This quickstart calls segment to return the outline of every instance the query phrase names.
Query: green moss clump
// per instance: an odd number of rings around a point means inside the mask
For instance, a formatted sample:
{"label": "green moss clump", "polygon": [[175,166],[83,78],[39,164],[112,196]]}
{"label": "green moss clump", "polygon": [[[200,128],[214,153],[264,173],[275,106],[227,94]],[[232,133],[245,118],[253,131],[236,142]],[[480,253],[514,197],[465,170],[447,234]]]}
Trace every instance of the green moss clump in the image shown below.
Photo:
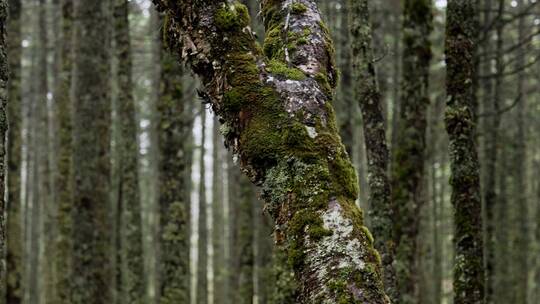
{"label": "green moss clump", "polygon": [[306,12],[307,11],[307,7],[304,4],[300,3],[293,3],[291,9],[292,13],[298,15],[300,15]]}
{"label": "green moss clump", "polygon": [[250,21],[249,12],[247,7],[239,2],[235,2],[234,4],[229,6],[225,5],[218,10],[215,15],[215,22],[218,28],[227,31],[233,30],[240,29],[249,25]]}
{"label": "green moss clump", "polygon": [[302,71],[296,68],[290,68],[284,63],[280,61],[276,60],[271,60],[268,64],[268,70],[272,73],[277,75],[282,76],[288,79],[297,80],[303,80],[307,77],[306,76]]}

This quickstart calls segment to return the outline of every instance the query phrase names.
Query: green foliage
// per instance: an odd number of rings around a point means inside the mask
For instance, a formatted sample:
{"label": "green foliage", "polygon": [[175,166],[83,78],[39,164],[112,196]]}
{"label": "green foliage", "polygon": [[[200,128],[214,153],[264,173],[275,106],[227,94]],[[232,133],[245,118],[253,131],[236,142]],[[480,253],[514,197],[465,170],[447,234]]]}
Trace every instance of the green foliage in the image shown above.
{"label": "green foliage", "polygon": [[307,7],[304,4],[295,2],[295,3],[292,4],[291,10],[293,14],[299,15],[304,13],[307,11]]}

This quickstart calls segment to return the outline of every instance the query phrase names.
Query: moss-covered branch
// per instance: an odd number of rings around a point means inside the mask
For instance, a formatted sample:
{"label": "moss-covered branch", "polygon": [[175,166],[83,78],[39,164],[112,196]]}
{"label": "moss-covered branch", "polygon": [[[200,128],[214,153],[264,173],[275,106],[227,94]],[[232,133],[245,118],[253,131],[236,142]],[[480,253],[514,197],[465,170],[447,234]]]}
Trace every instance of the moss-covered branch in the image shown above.
{"label": "moss-covered branch", "polygon": [[286,249],[288,261],[294,270],[300,292],[296,303],[389,303],[383,289],[379,255],[373,248],[372,237],[363,225],[361,212],[354,204],[358,192],[356,174],[338,134],[331,99],[336,80],[332,44],[314,1],[263,1],[262,9],[267,35],[263,48],[256,43],[251,30],[247,7],[237,2],[188,0],[172,2],[155,0],[158,8],[167,14],[167,40],[201,78],[208,98],[214,111],[219,117],[226,146],[233,152],[242,169],[256,185],[261,186],[267,209],[275,220],[277,241]]}

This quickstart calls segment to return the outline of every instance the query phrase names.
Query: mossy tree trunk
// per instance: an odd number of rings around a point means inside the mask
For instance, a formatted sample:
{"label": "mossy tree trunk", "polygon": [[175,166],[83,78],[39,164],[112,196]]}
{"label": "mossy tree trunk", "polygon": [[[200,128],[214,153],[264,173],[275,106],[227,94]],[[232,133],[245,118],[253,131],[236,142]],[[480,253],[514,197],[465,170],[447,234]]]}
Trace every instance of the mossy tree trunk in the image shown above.
{"label": "mossy tree trunk", "polygon": [[22,227],[22,216],[21,209],[22,205],[20,193],[21,189],[22,133],[21,129],[22,113],[21,73],[21,53],[22,49],[21,44],[21,18],[22,5],[20,0],[9,0],[9,19],[7,24],[9,64],[8,103],[9,128],[8,137],[8,173],[7,222],[7,252],[6,303],[21,303],[23,295],[23,286],[22,282],[23,266],[23,249],[24,239]]}
{"label": "mossy tree trunk", "polygon": [[185,173],[188,169],[188,156],[187,143],[190,131],[182,84],[182,69],[173,56],[169,54],[165,47],[161,47],[159,52],[160,60],[160,76],[159,95],[157,99],[158,161],[159,186],[158,190],[159,212],[159,243],[160,249],[158,259],[159,283],[158,288],[159,304],[190,303],[189,235],[189,195]]}
{"label": "mossy tree trunk", "polygon": [[375,248],[380,252],[382,257],[384,281],[386,292],[393,302],[397,300],[396,272],[393,266],[395,250],[392,222],[393,205],[391,199],[391,189],[388,177],[389,155],[386,139],[386,134],[381,97],[377,82],[372,45],[372,33],[368,0],[349,0],[349,16],[351,23],[353,61],[355,70],[356,97],[360,106],[363,120],[364,139],[367,154],[368,168],[369,199],[371,226],[375,235]]}
{"label": "mossy tree trunk", "polygon": [[246,6],[222,1],[180,1],[174,2],[154,0],[159,9],[167,14],[168,41],[188,62],[190,66],[201,78],[205,90],[203,94],[219,117],[226,144],[252,182],[262,187],[262,197],[276,224],[276,239],[285,247],[288,260],[294,271],[300,292],[296,303],[389,303],[384,292],[379,254],[374,250],[372,236],[363,224],[361,211],[355,206],[358,190],[356,173],[339,138],[331,101],[337,78],[331,39],[314,0],[288,1],[263,1],[261,14],[265,22],[266,36],[263,48],[259,47],[249,28],[250,21]]}
{"label": "mossy tree trunk", "polygon": [[143,303],[145,299],[145,292],[146,288],[144,271],[141,202],[139,192],[138,157],[137,122],[135,104],[132,91],[132,63],[128,8],[129,4],[128,0],[114,0],[114,24],[115,54],[118,65],[116,79],[118,85],[117,104],[118,110],[119,130],[119,190],[117,199],[123,201],[118,205],[123,207],[119,211],[122,218],[118,233],[120,233],[121,241],[120,255],[122,260],[116,262],[122,264],[122,280],[123,286],[119,287],[125,297],[122,302],[131,303]]}
{"label": "mossy tree trunk", "polygon": [[474,68],[473,55],[475,50],[476,24],[476,11],[474,2],[467,0],[452,0],[448,2],[445,48],[447,71],[446,87],[447,91],[447,105],[445,115],[446,128],[450,141],[451,183],[452,189],[451,201],[454,207],[455,237],[454,294],[454,303],[458,304],[473,303],[484,303],[484,286],[485,274],[483,260],[483,248],[481,199],[478,156],[476,151],[474,113],[471,105],[473,97],[472,78],[474,74]]}
{"label": "mossy tree trunk", "polygon": [[110,148],[110,137],[111,109],[108,91],[109,79],[108,23],[109,19],[106,12],[109,7],[108,1],[74,1],[74,61],[72,90],[74,98],[73,134],[73,155],[74,199],[72,212],[73,220],[73,271],[71,304],[112,303],[112,294],[109,287],[112,273],[111,252],[111,227],[109,214]]}
{"label": "mossy tree trunk", "polygon": [[71,85],[72,65],[72,44],[73,2],[69,0],[61,0],[62,20],[59,54],[60,75],[57,75],[56,87],[54,92],[55,102],[55,112],[57,127],[56,163],[57,173],[55,179],[57,198],[57,226],[58,236],[56,240],[57,256],[55,263],[57,273],[56,284],[59,303],[71,303],[70,296],[70,288],[72,253],[71,249],[72,243],[72,226],[71,211],[73,206],[72,193],[73,184],[71,180],[72,164],[72,121],[71,117],[72,103],[69,93]]}
{"label": "mossy tree trunk", "polygon": [[6,263],[5,259],[6,245],[6,228],[4,216],[6,208],[5,199],[4,200],[6,170],[5,166],[7,153],[6,140],[6,136],[8,129],[7,113],[9,69],[7,35],[7,28],[8,4],[6,0],[1,0],[0,3],[0,137],[0,222],[0,296],[3,300],[5,297]]}

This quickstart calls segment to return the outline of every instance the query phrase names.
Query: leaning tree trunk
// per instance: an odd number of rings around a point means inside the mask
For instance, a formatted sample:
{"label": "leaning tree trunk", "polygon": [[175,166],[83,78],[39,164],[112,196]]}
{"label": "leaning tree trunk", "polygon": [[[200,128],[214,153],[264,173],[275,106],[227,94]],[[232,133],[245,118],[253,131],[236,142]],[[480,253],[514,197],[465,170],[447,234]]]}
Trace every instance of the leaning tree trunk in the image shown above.
{"label": "leaning tree trunk", "polygon": [[4,219],[5,209],[4,190],[5,192],[5,165],[7,148],[6,150],[6,140],[5,140],[8,128],[6,110],[7,107],[9,71],[8,66],[7,47],[6,34],[6,23],[8,12],[8,6],[6,0],[0,0],[0,284],[0,297],[5,298],[5,286],[6,273],[5,264],[5,249],[6,245],[5,230],[5,223]]}
{"label": "leaning tree trunk", "polygon": [[120,255],[123,259],[119,263],[126,266],[121,268],[123,287],[118,287],[126,298],[121,301],[127,303],[141,303],[145,301],[145,293],[146,287],[144,269],[141,203],[139,192],[138,157],[137,125],[135,103],[132,92],[132,62],[130,42],[130,35],[128,9],[129,2],[125,0],[114,0],[114,25],[115,53],[118,64],[117,73],[118,93],[117,98],[120,133],[119,144],[119,192],[117,199],[123,201],[117,205],[123,208],[117,211],[122,218],[118,232],[121,238]]}
{"label": "leaning tree trunk", "polygon": [[393,148],[392,183],[392,201],[395,208],[394,213],[394,233],[396,248],[396,278],[400,303],[417,303],[419,298],[419,288],[418,283],[420,276],[418,265],[418,239],[420,227],[420,218],[419,214],[425,201],[424,184],[424,172],[426,143],[427,113],[427,108],[429,104],[429,68],[432,55],[429,37],[432,29],[432,14],[431,0],[405,0],[403,6],[403,46],[401,95],[396,133],[397,139],[396,144]]}
{"label": "leaning tree trunk", "polygon": [[8,192],[7,215],[7,252],[6,303],[21,303],[23,295],[22,275],[23,271],[23,249],[24,239],[22,229],[21,198],[20,194],[21,188],[22,135],[21,128],[22,112],[21,75],[21,24],[20,20],[22,7],[20,0],[11,0],[9,3],[9,21],[7,25],[8,39],[9,67],[10,77],[8,89],[9,99],[8,109],[9,113],[8,154]]}
{"label": "leaning tree trunk", "polygon": [[109,285],[111,281],[111,260],[110,256],[111,232],[108,212],[109,208],[110,154],[110,102],[108,94],[109,53],[107,49],[108,35],[108,17],[106,11],[108,7],[108,1],[80,1],[74,1],[74,41],[73,50],[74,58],[72,95],[75,99],[73,105],[73,175],[74,179],[73,198],[73,261],[72,296],[71,303],[112,303],[112,295]]}
{"label": "leaning tree trunk", "polygon": [[471,103],[473,98],[472,79],[474,72],[473,56],[475,47],[476,28],[475,17],[475,6],[473,2],[468,0],[451,0],[448,2],[445,49],[447,69],[446,87],[447,91],[447,106],[445,114],[445,121],[450,143],[451,169],[452,175],[450,181],[452,188],[451,200],[454,207],[455,235],[454,300],[455,304],[476,303],[483,303],[484,287],[483,243],[482,234],[481,199],[478,157],[475,144],[475,132],[474,115]]}
{"label": "leaning tree trunk", "polygon": [[266,208],[275,220],[277,241],[286,247],[289,262],[299,283],[300,293],[297,303],[389,303],[388,297],[384,293],[379,254],[373,249],[373,239],[363,224],[361,212],[355,205],[358,192],[356,174],[338,134],[331,101],[337,78],[331,39],[314,0],[284,1],[262,1],[262,13],[267,35],[263,48],[259,47],[249,27],[250,21],[246,6],[242,4],[222,1],[166,1],[154,0],[159,10],[167,12],[167,40],[188,62],[191,67],[200,77],[205,89],[201,94],[220,118],[222,132],[227,146],[233,153],[244,171],[254,183],[262,187],[262,197],[266,202]]}
{"label": "leaning tree trunk", "polygon": [[369,205],[373,231],[377,237],[375,241],[375,247],[382,255],[382,261],[384,269],[384,278],[385,290],[392,301],[397,301],[397,296],[395,270],[393,266],[395,249],[392,219],[393,208],[391,198],[391,188],[387,173],[389,162],[389,153],[386,140],[386,132],[380,93],[377,82],[372,45],[372,30],[370,24],[370,14],[367,0],[349,0],[349,15],[351,22],[351,31],[353,39],[352,47],[356,77],[357,98],[360,105],[363,121],[364,136],[368,162]]}

